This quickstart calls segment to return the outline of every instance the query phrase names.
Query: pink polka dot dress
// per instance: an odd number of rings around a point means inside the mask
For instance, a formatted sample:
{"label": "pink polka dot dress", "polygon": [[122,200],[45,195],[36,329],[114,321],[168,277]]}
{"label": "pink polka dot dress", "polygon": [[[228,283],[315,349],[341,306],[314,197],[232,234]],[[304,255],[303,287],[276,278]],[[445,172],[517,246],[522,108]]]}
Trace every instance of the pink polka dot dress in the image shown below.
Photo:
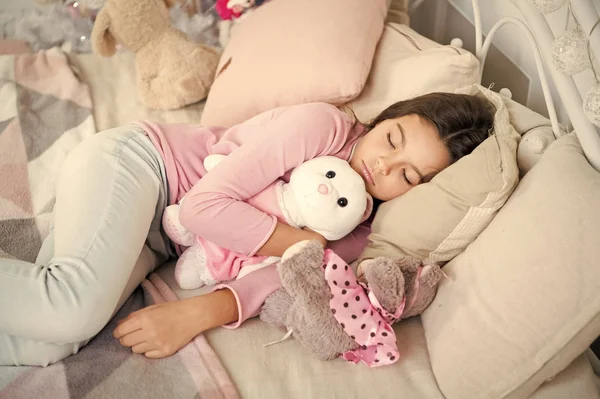
{"label": "pink polka dot dress", "polygon": [[345,359],[354,363],[361,361],[371,367],[376,367],[395,363],[399,357],[395,333],[390,324],[400,317],[405,305],[404,301],[394,314],[390,314],[382,308],[374,294],[362,283],[358,282],[352,269],[338,256],[332,250],[325,250],[324,267],[325,278],[332,292],[330,304],[333,315],[343,328],[345,332],[361,346],[357,349],[343,354]]}

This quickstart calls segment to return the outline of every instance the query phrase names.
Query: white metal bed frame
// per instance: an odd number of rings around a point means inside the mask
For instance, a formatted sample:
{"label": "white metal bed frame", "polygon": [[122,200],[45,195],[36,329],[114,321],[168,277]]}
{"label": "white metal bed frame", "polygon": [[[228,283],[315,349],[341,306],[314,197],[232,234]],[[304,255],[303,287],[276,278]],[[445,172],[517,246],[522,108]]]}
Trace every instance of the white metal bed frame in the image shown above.
{"label": "white metal bed frame", "polygon": [[[554,133],[557,138],[561,133],[546,71],[551,75],[556,89],[560,96],[579,141],[589,162],[596,170],[600,171],[600,129],[590,122],[583,112],[583,100],[572,77],[561,74],[554,68],[552,60],[552,47],[555,37],[545,16],[526,0],[510,0],[518,8],[525,20],[513,17],[504,17],[497,21],[489,31],[485,40],[481,19],[481,8],[479,0],[472,0],[476,38],[475,53],[483,68],[488,52],[495,34],[503,26],[507,24],[515,25],[521,29],[531,45],[541,83],[544,97]],[[571,9],[581,26],[584,32],[589,33],[600,18],[592,0],[571,0]],[[590,40],[590,50],[593,55],[600,56],[600,28],[593,30]],[[412,12],[421,5],[424,0],[414,0],[409,7]],[[484,0],[484,2],[493,1],[505,1],[503,0]]]}
{"label": "white metal bed frame", "polygon": [[[600,171],[600,130],[588,120],[583,111],[583,101],[572,77],[566,76],[560,73],[552,65],[552,44],[555,38],[545,16],[539,12],[529,3],[525,0],[510,0],[517,6],[524,17],[538,46],[538,50],[546,61],[546,65],[549,70],[567,112],[587,158],[590,163],[596,170]],[[600,17],[591,0],[571,0],[571,9],[585,32],[590,32]],[[596,29],[590,37],[590,49],[595,56],[600,56],[600,30]],[[547,83],[542,67],[538,66],[541,80],[546,82],[543,86],[544,94],[549,111],[554,108],[551,95],[547,87]],[[478,0],[473,0],[473,7],[477,7]],[[482,35],[481,29],[476,35]]]}

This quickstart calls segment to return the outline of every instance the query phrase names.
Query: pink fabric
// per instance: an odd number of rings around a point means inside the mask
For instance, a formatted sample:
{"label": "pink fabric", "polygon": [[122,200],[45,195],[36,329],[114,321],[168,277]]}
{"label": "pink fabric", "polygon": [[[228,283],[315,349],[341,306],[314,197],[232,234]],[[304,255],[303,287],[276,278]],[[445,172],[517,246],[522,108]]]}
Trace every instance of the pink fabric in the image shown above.
{"label": "pink fabric", "polygon": [[282,287],[280,278],[276,268],[276,264],[272,264],[248,274],[240,279],[228,283],[215,286],[213,290],[224,289],[230,289],[233,293],[236,299],[238,307],[238,321],[223,326],[224,328],[233,329],[237,328],[246,320],[258,315],[266,298],[275,291]]}
{"label": "pink fabric", "polygon": [[[371,367],[376,367],[395,363],[399,357],[395,333],[390,324],[395,317],[399,317],[404,308],[404,302],[392,317],[387,313],[385,318],[380,312],[382,308],[372,293],[368,293],[366,286],[359,283],[352,269],[338,256],[332,250],[326,250],[324,258],[325,265],[325,278],[332,292],[330,304],[334,316],[344,329],[344,331],[360,345],[358,349],[344,353],[343,357],[347,360],[356,363],[361,361]],[[370,300],[375,298],[375,304]]]}
{"label": "pink fabric", "polygon": [[241,13],[227,7],[228,0],[217,0],[215,4],[215,9],[219,15],[223,20],[230,20],[235,18],[239,18],[241,15]]}
{"label": "pink fabric", "polygon": [[321,101],[334,104],[345,104],[360,94],[368,78],[376,48],[384,27],[387,9],[385,0],[329,0],[313,1],[291,0],[274,0],[255,9],[236,26],[220,58],[216,76],[207,98],[201,120],[204,125],[231,126],[271,108],[314,101]]}
{"label": "pink fabric", "polygon": [[[417,298],[419,292],[420,286],[420,280],[423,267],[419,267],[417,270],[417,276],[415,280],[413,291],[413,297],[410,299],[409,304],[409,308],[411,308],[414,304]],[[447,277],[443,272],[441,273],[446,277]]]}
{"label": "pink fabric", "polygon": [[[138,122],[144,129],[163,157],[170,189],[170,203],[177,203],[186,194],[186,198],[180,209],[180,223],[193,233],[220,246],[251,257],[268,240],[277,222],[276,218],[257,209],[244,201],[253,197],[279,178],[289,182],[290,171],[305,161],[319,156],[330,155],[347,160],[354,144],[366,131],[362,124],[353,124],[349,117],[332,105],[321,103],[310,103],[271,110],[230,128],[204,127],[193,125]],[[228,156],[207,175],[202,162],[208,154],[223,154]]]}
{"label": "pink fabric", "polygon": [[335,241],[329,242],[327,248],[333,251],[348,264],[356,260],[360,255],[368,243],[368,237],[371,231],[371,224],[374,214],[372,214],[370,218],[358,226],[348,235],[339,240]]}
{"label": "pink fabric", "polygon": [[272,216],[276,217],[278,221],[287,224],[286,220],[278,200],[277,188],[283,181],[279,179],[273,183],[256,195],[245,201],[247,203],[264,212]]}
{"label": "pink fabric", "polygon": [[204,251],[206,256],[205,265],[214,281],[228,281],[237,277],[241,268],[245,266],[255,265],[268,258],[265,256],[259,256],[257,255],[249,257],[226,249],[208,241],[200,237],[196,237],[197,244],[201,246]]}
{"label": "pink fabric", "polygon": [[[249,256],[235,252],[219,246],[200,237],[196,238],[197,243],[201,245],[205,252],[206,256],[206,266],[211,276],[214,280],[219,282],[232,280],[237,277],[242,267],[256,264],[261,262],[268,257],[259,255]],[[277,187],[282,181],[278,180],[252,198],[245,201],[259,210],[277,218],[278,222],[287,223],[277,199]],[[264,242],[259,245],[264,245]]]}

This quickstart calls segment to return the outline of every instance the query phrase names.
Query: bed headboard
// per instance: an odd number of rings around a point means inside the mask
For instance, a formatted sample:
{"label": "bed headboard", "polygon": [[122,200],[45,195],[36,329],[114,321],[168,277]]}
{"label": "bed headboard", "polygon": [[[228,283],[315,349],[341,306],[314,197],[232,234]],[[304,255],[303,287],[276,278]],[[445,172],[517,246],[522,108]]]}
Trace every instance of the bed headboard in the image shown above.
{"label": "bed headboard", "polygon": [[[555,4],[567,16],[566,8],[573,15],[569,29],[576,27],[573,20],[577,21],[588,40],[591,58],[600,56],[600,27],[598,23],[600,17],[593,0],[522,0],[500,1],[490,4],[490,0],[437,0],[437,6],[442,8],[441,15],[447,12],[448,4],[466,14],[470,11],[474,26],[475,36],[474,44],[471,49],[484,65],[497,32],[503,30],[513,30],[512,38],[514,46],[533,55],[535,66],[533,73],[538,73],[541,92],[556,136],[560,133],[556,105],[560,105],[560,114],[565,115],[575,131],[590,163],[600,172],[600,129],[592,123],[585,114],[583,109],[584,97],[592,87],[600,88],[595,77],[583,85],[577,75],[569,76],[560,73],[553,64],[553,42],[564,31],[565,23],[557,30],[556,17],[551,14],[544,15],[533,3]],[[428,1],[413,0],[410,8],[414,11],[422,4],[428,5]],[[509,7],[511,2],[519,12],[503,12]],[[464,10],[466,1],[471,1],[471,10]],[[600,67],[595,67],[598,77],[600,77]],[[548,19],[553,19],[554,32]],[[441,37],[432,37],[438,41]],[[517,37],[519,42],[514,44]],[[436,20],[440,20],[439,14]]]}

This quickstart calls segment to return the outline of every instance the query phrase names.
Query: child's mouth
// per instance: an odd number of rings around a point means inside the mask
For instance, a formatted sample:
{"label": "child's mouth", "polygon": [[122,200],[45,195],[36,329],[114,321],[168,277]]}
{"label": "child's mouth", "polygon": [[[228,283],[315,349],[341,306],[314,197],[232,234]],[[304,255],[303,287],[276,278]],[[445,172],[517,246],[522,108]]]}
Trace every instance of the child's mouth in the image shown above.
{"label": "child's mouth", "polygon": [[363,174],[365,178],[370,184],[375,185],[375,184],[372,173],[370,169],[364,161],[365,160],[362,161],[363,165]]}

